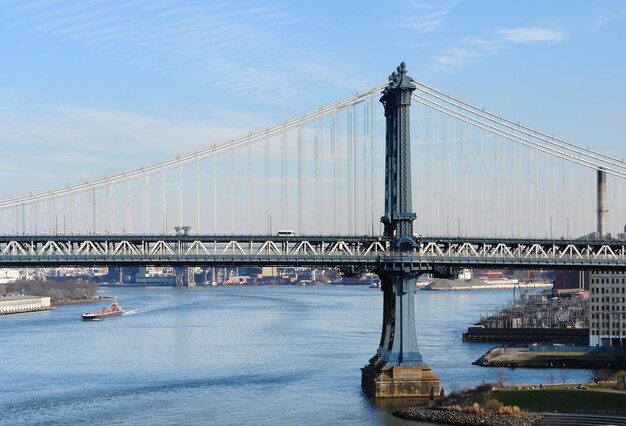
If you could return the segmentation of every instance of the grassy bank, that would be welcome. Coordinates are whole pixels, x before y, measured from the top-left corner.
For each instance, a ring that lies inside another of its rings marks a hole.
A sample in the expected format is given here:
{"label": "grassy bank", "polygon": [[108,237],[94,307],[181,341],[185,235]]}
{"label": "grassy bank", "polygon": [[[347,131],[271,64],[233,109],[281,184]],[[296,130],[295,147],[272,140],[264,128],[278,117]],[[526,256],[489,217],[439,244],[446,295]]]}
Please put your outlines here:
{"label": "grassy bank", "polygon": [[535,412],[551,412],[556,411],[564,413],[575,412],[606,412],[626,414],[626,392],[620,392],[603,390],[555,389],[536,389],[532,390],[498,390],[493,392],[491,397],[507,405],[516,405],[525,410]]}

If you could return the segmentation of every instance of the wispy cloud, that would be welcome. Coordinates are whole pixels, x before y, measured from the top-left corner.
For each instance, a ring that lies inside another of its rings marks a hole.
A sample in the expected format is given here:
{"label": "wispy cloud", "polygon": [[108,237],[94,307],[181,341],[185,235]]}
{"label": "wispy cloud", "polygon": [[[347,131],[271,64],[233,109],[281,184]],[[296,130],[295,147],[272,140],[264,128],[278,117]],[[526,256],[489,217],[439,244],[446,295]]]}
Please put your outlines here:
{"label": "wispy cloud", "polygon": [[592,32],[598,31],[612,24],[623,21],[626,17],[626,10],[613,10],[609,13],[606,13],[602,15],[596,17],[592,19],[591,23],[587,25],[587,29]]}
{"label": "wispy cloud", "polygon": [[479,57],[479,53],[475,50],[458,48],[452,48],[443,51],[434,58],[434,61],[438,64],[443,67],[450,68],[455,68],[473,61],[475,58]]}
{"label": "wispy cloud", "polygon": [[22,178],[26,177],[30,178],[45,179],[55,178],[58,176],[51,174],[45,173],[34,171],[36,172],[30,171],[5,171],[0,169],[0,176],[5,177],[18,177]]}
{"label": "wispy cloud", "polygon": [[526,43],[549,42],[553,42],[557,43],[565,40],[569,37],[565,32],[546,28],[533,27],[529,28],[523,28],[505,29],[498,31],[498,34],[502,36],[503,41],[513,43]]}
{"label": "wispy cloud", "polygon": [[448,1],[432,3],[426,3],[413,1],[408,4],[410,11],[406,13],[405,17],[401,25],[404,28],[418,32],[431,32],[439,29],[444,22],[446,17],[460,1]]}
{"label": "wispy cloud", "polygon": [[[283,6],[265,0],[243,0],[234,8],[230,2],[194,2],[184,3],[173,1],[130,0],[123,2],[109,2],[98,0],[78,3],[70,0],[25,0],[7,4],[3,12],[24,28],[49,34],[71,42],[108,52],[117,59],[173,78],[211,87],[254,100],[277,102],[316,95],[309,91],[307,83],[321,79],[331,86],[342,87],[353,83],[333,78],[341,64],[329,59],[323,51],[317,52],[305,49],[294,40],[283,35],[309,17],[294,16]],[[303,62],[313,63],[311,68],[294,65]]]}
{"label": "wispy cloud", "polygon": [[[151,164],[168,159],[172,155],[172,151],[184,154],[244,133],[251,129],[269,124],[257,117],[223,109],[204,111],[202,116],[181,120],[125,111],[70,105],[51,105],[39,111],[27,113],[0,111],[0,145],[14,147],[5,157],[5,162],[0,168],[0,176],[28,176],[32,178],[41,178],[41,184],[48,186],[56,179],[56,184],[61,185],[68,181],[76,182],[82,180],[83,176],[101,176],[137,167],[141,164]],[[55,177],[51,171],[60,169],[64,171]]]}
{"label": "wispy cloud", "polygon": [[569,37],[568,33],[562,30],[551,28],[533,26],[535,27],[522,27],[507,29],[500,29],[490,33],[487,37],[471,38],[462,39],[459,46],[446,49],[438,53],[433,59],[436,66],[447,69],[455,69],[479,60],[483,57],[495,55],[504,49],[508,48],[516,44],[558,43],[567,40]]}

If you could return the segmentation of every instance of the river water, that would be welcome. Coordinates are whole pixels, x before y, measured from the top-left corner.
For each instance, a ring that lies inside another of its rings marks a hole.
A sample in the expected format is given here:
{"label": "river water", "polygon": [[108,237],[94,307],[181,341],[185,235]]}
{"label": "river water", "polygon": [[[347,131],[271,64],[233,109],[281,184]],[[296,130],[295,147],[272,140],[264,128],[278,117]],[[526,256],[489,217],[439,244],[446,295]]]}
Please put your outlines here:
{"label": "river water", "polygon": [[[104,321],[83,322],[80,313],[101,308],[102,304],[60,306],[51,311],[0,317],[0,424],[15,425],[53,424],[188,425],[222,424],[289,425],[393,425],[416,424],[397,419],[390,414],[394,408],[406,405],[408,401],[375,403],[366,397],[360,388],[360,371],[378,347],[382,317],[382,291],[361,286],[194,288],[101,288],[100,295],[114,296],[130,314]],[[445,389],[496,380],[502,370],[508,383],[542,383],[589,380],[590,370],[561,370],[487,369],[470,364],[493,345],[462,343],[461,335],[467,326],[512,298],[512,290],[416,293],[417,336],[424,359],[439,376]]]}

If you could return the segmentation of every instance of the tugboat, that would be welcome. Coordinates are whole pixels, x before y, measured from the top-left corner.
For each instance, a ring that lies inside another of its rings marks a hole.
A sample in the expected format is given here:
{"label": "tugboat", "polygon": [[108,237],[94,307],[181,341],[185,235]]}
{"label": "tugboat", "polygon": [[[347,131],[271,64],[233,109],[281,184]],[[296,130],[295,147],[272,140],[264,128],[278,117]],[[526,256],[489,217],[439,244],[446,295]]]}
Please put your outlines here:
{"label": "tugboat", "polygon": [[116,300],[114,300],[111,307],[103,309],[99,311],[93,312],[89,312],[82,314],[82,320],[100,320],[109,318],[123,315],[124,311],[119,305]]}

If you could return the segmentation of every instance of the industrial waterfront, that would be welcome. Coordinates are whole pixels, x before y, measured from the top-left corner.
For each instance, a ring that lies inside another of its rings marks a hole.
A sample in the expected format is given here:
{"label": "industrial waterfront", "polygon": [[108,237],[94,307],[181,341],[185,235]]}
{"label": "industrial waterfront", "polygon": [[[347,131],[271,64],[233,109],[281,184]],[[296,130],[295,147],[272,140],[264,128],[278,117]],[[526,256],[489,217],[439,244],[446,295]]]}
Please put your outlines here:
{"label": "industrial waterfront", "polygon": [[[359,371],[367,362],[380,337],[382,294],[379,290],[361,286],[252,286],[244,287],[186,288],[101,288],[101,296],[114,296],[131,314],[96,323],[81,321],[81,314],[97,305],[66,305],[51,311],[0,317],[2,342],[9,342],[0,355],[0,373],[4,383],[0,393],[0,424],[91,424],[105,419],[110,424],[366,424],[411,424],[389,414],[398,406],[379,405],[365,396],[360,386]],[[489,343],[463,343],[461,336],[468,326],[512,299],[511,290],[417,292],[415,299],[419,348],[439,376],[445,390],[499,380],[503,371],[508,384],[519,383],[582,382],[591,379],[591,370],[510,369],[482,368],[471,364],[493,345]],[[409,404],[414,401],[402,400],[399,404]]]}

